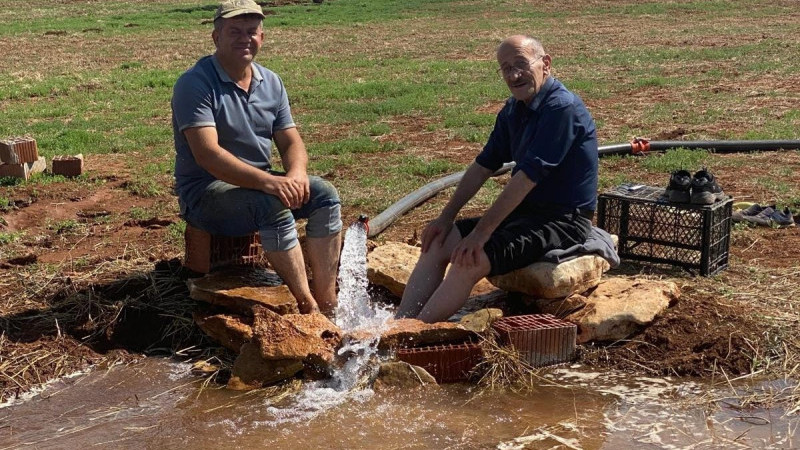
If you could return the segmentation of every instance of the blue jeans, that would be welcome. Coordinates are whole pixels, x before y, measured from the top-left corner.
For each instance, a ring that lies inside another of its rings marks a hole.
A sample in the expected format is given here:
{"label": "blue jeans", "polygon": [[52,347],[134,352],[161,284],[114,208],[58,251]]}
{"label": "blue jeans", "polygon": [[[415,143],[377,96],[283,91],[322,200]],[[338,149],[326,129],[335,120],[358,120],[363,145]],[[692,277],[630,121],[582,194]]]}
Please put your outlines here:
{"label": "blue jeans", "polygon": [[218,180],[209,184],[197,204],[185,210],[184,217],[187,222],[212,234],[226,236],[243,236],[258,230],[264,251],[288,251],[298,244],[298,236],[295,219],[308,219],[306,226],[306,235],[313,238],[330,236],[339,232],[342,227],[339,196],[332,184],[316,176],[310,176],[310,200],[299,209],[291,210],[284,206],[277,197],[257,190],[243,188]]}

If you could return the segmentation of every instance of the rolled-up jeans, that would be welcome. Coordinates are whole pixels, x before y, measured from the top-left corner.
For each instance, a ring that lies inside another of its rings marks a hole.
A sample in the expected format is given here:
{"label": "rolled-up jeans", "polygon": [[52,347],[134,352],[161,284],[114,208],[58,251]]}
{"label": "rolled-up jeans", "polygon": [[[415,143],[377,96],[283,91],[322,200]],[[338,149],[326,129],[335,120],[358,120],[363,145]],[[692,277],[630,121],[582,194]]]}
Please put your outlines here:
{"label": "rolled-up jeans", "polygon": [[298,234],[296,226],[296,219],[308,219],[306,226],[306,235],[311,238],[326,237],[340,232],[342,226],[339,195],[334,186],[330,183],[317,176],[310,176],[310,200],[298,209],[290,210],[276,196],[256,190],[239,187],[219,180],[213,182],[207,186],[200,200],[190,208],[181,207],[185,220],[194,226],[215,235],[232,236],[244,236],[258,230],[264,251],[287,251],[298,245]]}

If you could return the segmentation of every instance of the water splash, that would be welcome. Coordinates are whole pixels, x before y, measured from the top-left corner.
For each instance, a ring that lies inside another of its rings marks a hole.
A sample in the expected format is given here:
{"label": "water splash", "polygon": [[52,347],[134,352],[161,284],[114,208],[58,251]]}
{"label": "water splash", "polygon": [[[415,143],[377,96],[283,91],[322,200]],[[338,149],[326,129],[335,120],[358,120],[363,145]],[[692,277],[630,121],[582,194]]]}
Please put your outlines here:
{"label": "water splash", "polygon": [[339,289],[335,323],[346,333],[359,331],[359,339],[346,338],[338,352],[339,361],[343,361],[335,370],[331,378],[306,384],[301,392],[291,399],[289,405],[283,407],[269,406],[266,412],[272,416],[272,420],[258,423],[272,426],[288,423],[294,423],[307,421],[347,401],[363,402],[370,398],[373,393],[367,382],[376,366],[373,362],[377,357],[377,344],[388,320],[392,315],[391,310],[371,302],[368,292],[367,267],[366,256],[367,224],[358,220],[345,231],[344,243],[341,255],[338,279]]}

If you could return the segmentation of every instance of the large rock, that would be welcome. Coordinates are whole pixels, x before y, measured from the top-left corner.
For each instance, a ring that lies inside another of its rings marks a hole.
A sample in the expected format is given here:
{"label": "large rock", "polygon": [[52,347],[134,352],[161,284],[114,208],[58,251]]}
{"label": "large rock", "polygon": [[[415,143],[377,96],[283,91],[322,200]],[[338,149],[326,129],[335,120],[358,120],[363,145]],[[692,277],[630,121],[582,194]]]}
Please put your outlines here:
{"label": "large rock", "polygon": [[252,341],[253,336],[253,318],[244,316],[221,314],[206,314],[198,312],[193,314],[194,320],[203,332],[225,347],[237,353],[244,343]]}
{"label": "large rock", "polygon": [[415,347],[447,343],[458,343],[463,342],[475,336],[475,333],[458,323],[448,322],[426,323],[416,319],[403,318],[387,322],[387,330],[382,334],[379,344],[380,349],[394,348]]}
{"label": "large rock", "polygon": [[586,305],[578,311],[567,316],[566,319],[578,325],[577,343],[584,343],[592,341],[613,341],[627,338],[649,324],[663,311],[678,300],[680,291],[676,283],[665,281],[628,279],[624,278],[608,278],[584,299]]}
{"label": "large rock", "polygon": [[511,292],[520,292],[538,298],[563,298],[575,293],[581,293],[598,285],[603,273],[610,269],[610,264],[602,257],[595,255],[586,255],[557,264],[549,262],[538,262],[509,273],[488,278],[491,283],[501,289]]}
{"label": "large rock", "polygon": [[[397,297],[401,297],[411,274],[421,254],[421,248],[398,242],[388,242],[371,251],[368,256],[368,268],[367,275],[370,283],[384,287]],[[487,302],[504,294],[485,279],[481,279],[473,288],[470,294],[470,299]]]}
{"label": "large rock", "polygon": [[234,390],[247,390],[256,389],[290,378],[303,369],[303,363],[299,360],[286,359],[278,360],[269,360],[262,357],[258,346],[253,343],[246,343],[241,347],[240,352],[234,363],[231,375],[227,387]]}
{"label": "large rock", "polygon": [[373,388],[377,391],[383,391],[394,388],[407,390],[427,385],[437,385],[435,378],[423,368],[409,364],[405,362],[389,362],[381,364],[377,376],[373,384]]}
{"label": "large rock", "polygon": [[[288,314],[280,317],[296,326],[298,330],[312,336],[319,337],[326,345],[325,349],[330,349],[334,352],[341,345],[342,337],[342,330],[324,315],[319,313],[314,313],[310,314]],[[323,377],[329,373],[330,365],[334,355],[326,350],[323,352],[311,352],[304,361],[308,370],[303,373],[314,377],[313,371],[317,378]]]}
{"label": "large rock", "polygon": [[367,276],[371,283],[387,288],[394,295],[401,297],[409,277],[421,254],[421,248],[398,242],[387,242],[369,253],[367,260],[368,264]]}
{"label": "large rock", "polygon": [[253,340],[259,347],[261,356],[266,359],[275,360],[287,359],[298,360],[305,360],[316,365],[331,363],[341,338],[341,333],[336,326],[320,314],[314,314],[312,318],[307,315],[294,315],[282,316],[266,308],[258,307],[254,309]]}
{"label": "large rock", "polygon": [[220,306],[242,315],[252,315],[253,307],[260,306],[281,314],[291,314],[299,312],[296,301],[286,285],[279,284],[280,280],[274,273],[259,269],[248,269],[213,273],[201,278],[187,280],[191,298]]}

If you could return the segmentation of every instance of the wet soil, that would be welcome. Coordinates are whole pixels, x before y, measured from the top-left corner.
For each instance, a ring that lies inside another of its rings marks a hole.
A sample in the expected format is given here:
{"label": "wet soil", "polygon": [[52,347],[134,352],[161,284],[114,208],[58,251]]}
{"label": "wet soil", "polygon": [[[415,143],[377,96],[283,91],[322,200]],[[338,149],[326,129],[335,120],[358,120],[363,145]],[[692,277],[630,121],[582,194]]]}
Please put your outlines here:
{"label": "wet soil", "polygon": [[[0,277],[0,349],[6,362],[36,367],[2,381],[4,397],[49,379],[100,362],[134,358],[142,352],[173,352],[187,347],[214,348],[199,332],[187,332],[182,327],[191,327],[190,313],[196,306],[188,297],[184,281],[190,273],[181,266],[181,238],[170,231],[179,220],[175,199],[169,193],[143,198],[125,188],[132,176],[115,155],[95,155],[88,159],[88,179],[40,185],[21,185],[5,188],[11,200],[3,212],[3,232],[23,232],[20,240],[2,246]],[[796,345],[797,322],[776,320],[799,291],[791,276],[796,266],[796,250],[800,245],[800,228],[779,229],[733,227],[729,268],[715,277],[698,277],[676,268],[628,262],[609,274],[674,280],[683,291],[679,302],[651,325],[625,342],[597,344],[582,348],[584,362],[647,374],[708,376],[724,373],[730,376],[746,374],[780,358],[785,344]],[[431,214],[424,207],[410,212],[378,236],[378,240],[414,242]],[[754,169],[779,159],[785,167],[800,167],[800,156],[795,152],[765,152],[745,155],[719,155],[721,168],[729,158],[746,158]],[[749,180],[729,171],[717,172],[724,190],[735,197],[762,199]],[[602,170],[635,170],[628,161],[605,163]],[[643,172],[641,182],[659,185],[663,176]],[[345,221],[354,221],[360,212],[344,206]],[[154,212],[132,218],[131,209]],[[430,202],[440,204],[442,195]]]}

